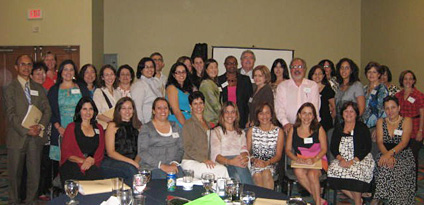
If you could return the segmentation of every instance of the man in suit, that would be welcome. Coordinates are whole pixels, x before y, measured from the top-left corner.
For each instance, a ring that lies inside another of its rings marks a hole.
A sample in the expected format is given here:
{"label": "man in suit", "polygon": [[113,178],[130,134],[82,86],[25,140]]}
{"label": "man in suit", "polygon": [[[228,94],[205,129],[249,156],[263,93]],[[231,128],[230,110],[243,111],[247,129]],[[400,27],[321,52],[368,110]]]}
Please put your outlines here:
{"label": "man in suit", "polygon": [[247,50],[243,51],[240,58],[242,67],[238,69],[238,72],[243,75],[245,75],[249,77],[251,81],[251,83],[254,83],[253,78],[253,74],[252,74],[256,59],[255,54],[250,50]]}
{"label": "man in suit", "polygon": [[251,82],[248,76],[243,75],[237,72],[237,64],[238,66],[237,59],[233,56],[228,56],[225,60],[224,64],[227,72],[217,78],[222,88],[222,98],[224,102],[231,101],[236,102],[240,115],[240,119],[239,124],[240,128],[245,128],[246,124],[248,120],[249,110],[248,104],[249,100],[252,96],[253,90]]}
{"label": "man in suit", "polygon": [[[30,76],[33,64],[31,57],[27,55],[22,55],[17,58],[15,65],[18,75],[5,90],[4,97],[6,111],[9,127],[7,133],[7,166],[9,178],[9,204],[17,204],[21,203],[19,198],[20,194],[21,181],[24,163],[26,163],[27,171],[27,186],[25,204],[35,204],[36,199],[40,173],[41,153],[42,148],[47,140],[47,136],[39,136],[47,125],[50,119],[51,111],[46,94],[42,86],[30,80]],[[25,116],[30,105],[36,106],[42,112],[42,116],[38,125],[31,126],[30,129],[24,128],[21,124]]]}

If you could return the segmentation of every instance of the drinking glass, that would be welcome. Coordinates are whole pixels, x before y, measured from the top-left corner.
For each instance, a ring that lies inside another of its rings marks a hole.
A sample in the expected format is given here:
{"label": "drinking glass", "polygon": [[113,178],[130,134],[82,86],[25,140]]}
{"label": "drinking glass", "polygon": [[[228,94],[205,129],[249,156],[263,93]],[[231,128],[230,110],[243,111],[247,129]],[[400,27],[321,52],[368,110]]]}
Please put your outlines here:
{"label": "drinking glass", "polygon": [[145,187],[147,183],[147,177],[145,175],[139,174],[135,174],[133,178],[133,186],[134,194],[137,195],[142,194],[144,190],[145,192]]}
{"label": "drinking glass", "polygon": [[133,201],[132,190],[130,189],[125,189],[127,190],[123,190],[119,193],[118,197],[120,204],[121,205],[131,205]]}
{"label": "drinking glass", "polygon": [[193,185],[192,181],[193,183],[194,174],[194,170],[193,170],[187,169],[189,170],[184,170],[184,174],[183,181],[184,182],[183,186],[183,190],[188,191],[194,190],[193,189]]}
{"label": "drinking glass", "polygon": [[256,200],[255,193],[251,191],[246,191],[242,192],[240,199],[241,198],[242,205],[253,205],[255,200]]}
{"label": "drinking glass", "polygon": [[232,202],[232,196],[235,190],[235,184],[237,183],[236,180],[231,178],[232,179],[227,179],[225,182],[225,189],[227,198],[224,201],[227,203]]}
{"label": "drinking glass", "polygon": [[146,176],[147,182],[146,180],[146,184],[150,182],[151,178],[151,171],[146,169],[142,169],[144,170],[140,170],[139,173],[145,176]]}
{"label": "drinking glass", "polygon": [[210,191],[212,188],[212,184],[214,180],[215,177],[213,173],[202,173],[201,177],[202,179],[203,187],[204,187],[206,191],[203,194],[202,192],[203,197],[205,195],[207,195],[211,193]]}
{"label": "drinking glass", "polygon": [[123,178],[119,177],[115,178],[113,178],[111,179],[112,183],[112,195],[118,197],[119,193],[122,191],[123,187]]}
{"label": "drinking glass", "polygon": [[64,185],[66,194],[70,199],[70,201],[66,204],[71,205],[79,204],[77,203],[79,202],[73,199],[77,196],[79,189],[79,185],[76,181],[72,180],[66,180]]}

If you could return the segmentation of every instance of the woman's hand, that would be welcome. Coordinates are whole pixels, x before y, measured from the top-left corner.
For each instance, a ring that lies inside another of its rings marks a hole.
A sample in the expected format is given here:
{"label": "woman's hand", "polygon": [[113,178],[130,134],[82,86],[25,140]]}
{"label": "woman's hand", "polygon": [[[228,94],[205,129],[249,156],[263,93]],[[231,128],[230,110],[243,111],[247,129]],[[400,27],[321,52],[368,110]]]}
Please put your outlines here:
{"label": "woman's hand", "polygon": [[240,155],[237,156],[230,160],[228,160],[228,165],[236,166],[238,167],[245,168],[247,166],[247,162],[246,157],[244,157]]}
{"label": "woman's hand", "polygon": [[172,164],[168,165],[164,164],[161,164],[160,167],[160,169],[166,173],[173,172],[178,173],[178,168],[176,164]]}
{"label": "woman's hand", "polygon": [[65,130],[66,129],[60,126],[57,130],[58,130],[59,134],[62,136],[64,136]]}
{"label": "woman's hand", "polygon": [[214,162],[210,160],[206,160],[202,163],[205,163],[207,168],[212,169],[214,168],[216,164]]}
{"label": "woman's hand", "polygon": [[350,163],[343,158],[342,157],[339,161],[339,165],[344,168],[346,168],[350,167]]}
{"label": "woman's hand", "polygon": [[264,168],[269,165],[268,162],[260,159],[255,159],[254,164],[254,166],[260,168]]}
{"label": "woman's hand", "polygon": [[390,151],[387,152],[381,156],[381,157],[378,163],[379,166],[387,166],[387,164],[390,159],[391,157],[392,159],[392,154],[391,156]]}
{"label": "woman's hand", "polygon": [[132,165],[138,169],[139,169],[139,165],[136,161],[132,160],[131,163]]}
{"label": "woman's hand", "polygon": [[394,157],[391,157],[391,158],[387,160],[386,165],[387,168],[393,168],[395,164],[396,160]]}
{"label": "woman's hand", "polygon": [[84,161],[81,166],[81,170],[88,170],[93,164],[94,166],[95,161],[93,157],[87,157]]}

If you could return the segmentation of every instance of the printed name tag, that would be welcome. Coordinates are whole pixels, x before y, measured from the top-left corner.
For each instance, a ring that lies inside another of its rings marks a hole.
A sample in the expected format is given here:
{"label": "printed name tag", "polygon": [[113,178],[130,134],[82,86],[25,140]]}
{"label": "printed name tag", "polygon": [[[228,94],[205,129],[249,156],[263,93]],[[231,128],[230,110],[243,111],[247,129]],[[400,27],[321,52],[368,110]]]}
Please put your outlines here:
{"label": "printed name tag", "polygon": [[71,93],[74,94],[80,94],[80,90],[78,89],[71,89]]}
{"label": "printed name tag", "polygon": [[377,90],[372,90],[371,93],[373,95],[377,94]]}
{"label": "printed name tag", "polygon": [[39,92],[36,90],[30,90],[30,95],[35,96],[39,96]]}
{"label": "printed name tag", "polygon": [[403,134],[403,130],[401,130],[395,129],[394,131],[394,135],[402,135]]}
{"label": "printed name tag", "polygon": [[253,98],[251,97],[250,97],[248,102],[251,103],[253,102]]}
{"label": "printed name tag", "polygon": [[229,85],[227,80],[226,82],[222,83],[221,86],[223,88],[224,88]]}
{"label": "printed name tag", "polygon": [[304,88],[304,92],[309,93],[311,92],[311,88]]}
{"label": "printed name tag", "polygon": [[350,132],[351,136],[355,135],[354,134],[354,131],[353,130]]}
{"label": "printed name tag", "polygon": [[220,87],[218,87],[219,92],[222,92],[222,88]]}
{"label": "printed name tag", "polygon": [[408,99],[407,99],[410,103],[414,103],[415,101],[416,100],[412,97],[408,97]]}
{"label": "printed name tag", "polygon": [[254,79],[251,79],[251,83],[254,84],[255,83]]}
{"label": "printed name tag", "polygon": [[313,143],[313,139],[311,138],[304,138],[304,144],[309,144]]}
{"label": "printed name tag", "polygon": [[99,130],[98,129],[94,129],[94,130],[96,134],[100,134]]}
{"label": "printed name tag", "polygon": [[172,133],[172,137],[175,138],[179,138],[179,133]]}

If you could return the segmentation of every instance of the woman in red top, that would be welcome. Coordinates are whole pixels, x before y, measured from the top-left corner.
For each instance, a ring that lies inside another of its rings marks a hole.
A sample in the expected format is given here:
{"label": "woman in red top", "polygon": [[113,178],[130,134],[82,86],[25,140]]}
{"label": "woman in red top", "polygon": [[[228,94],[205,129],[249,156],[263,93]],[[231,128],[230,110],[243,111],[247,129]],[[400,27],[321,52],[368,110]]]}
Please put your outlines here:
{"label": "woman in red top", "polygon": [[420,149],[422,145],[423,136],[424,120],[424,94],[419,91],[415,88],[416,81],[416,77],[414,73],[410,70],[406,70],[401,73],[399,79],[399,83],[402,88],[403,89],[394,96],[398,98],[400,107],[400,115],[403,117],[411,117],[413,122],[410,144],[413,154],[418,166],[418,154]]}
{"label": "woman in red top", "polygon": [[98,111],[93,100],[89,97],[84,97],[79,100],[75,110],[74,121],[67,126],[62,143],[61,150],[61,158],[59,171],[62,183],[69,179],[84,180],[102,179],[102,174],[100,167],[101,161],[103,160],[105,144],[104,137],[104,132],[102,126],[95,121]]}

